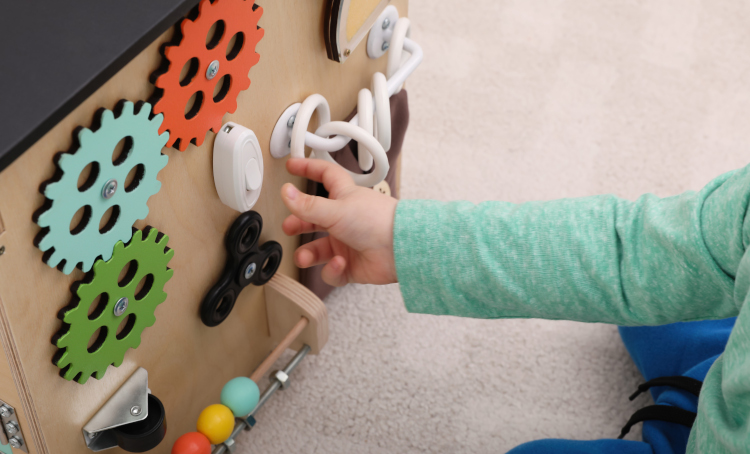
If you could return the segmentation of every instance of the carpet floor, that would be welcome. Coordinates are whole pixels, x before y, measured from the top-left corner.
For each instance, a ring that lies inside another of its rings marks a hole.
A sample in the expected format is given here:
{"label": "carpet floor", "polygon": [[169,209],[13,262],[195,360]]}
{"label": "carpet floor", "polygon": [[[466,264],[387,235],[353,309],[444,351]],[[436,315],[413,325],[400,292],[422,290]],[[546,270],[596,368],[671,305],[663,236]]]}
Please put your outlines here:
{"label": "carpet floor", "polygon": [[[747,124],[750,112],[750,4],[741,0],[609,0],[476,0],[468,3],[445,0],[411,0],[412,37],[424,47],[425,61],[408,83],[411,122],[404,148],[401,195],[406,198],[526,201],[613,193],[631,200],[648,191],[663,197],[700,188],[718,174],[747,164]],[[259,412],[256,429],[240,437],[238,453],[501,453],[525,441],[550,437],[585,439],[615,437],[633,411],[650,403],[647,396],[630,403],[627,398],[641,380],[613,326],[534,320],[478,320],[407,314],[397,285],[380,287],[352,285],[334,292],[326,301],[330,317],[331,339],[322,354],[305,361],[293,376],[293,384]],[[627,439],[640,439],[640,431],[634,430]]]}

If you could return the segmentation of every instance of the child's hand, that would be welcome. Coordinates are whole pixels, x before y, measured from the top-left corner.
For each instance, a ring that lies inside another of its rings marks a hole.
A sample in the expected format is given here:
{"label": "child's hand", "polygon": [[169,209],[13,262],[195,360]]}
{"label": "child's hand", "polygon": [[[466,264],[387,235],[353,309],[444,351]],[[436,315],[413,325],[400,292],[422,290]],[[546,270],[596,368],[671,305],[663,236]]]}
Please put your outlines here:
{"label": "child's hand", "polygon": [[393,248],[393,227],[397,200],[371,189],[356,186],[345,170],[338,165],[317,159],[289,159],[286,164],[289,172],[323,184],[329,193],[329,199],[303,194],[288,182],[282,188],[282,199],[292,214],[283,221],[282,229],[288,235],[322,231],[330,233],[328,237],[318,239],[296,249],[294,260],[298,267],[305,268],[326,263],[322,270],[322,279],[332,286],[341,286],[351,282],[356,283],[385,284],[397,282]]}

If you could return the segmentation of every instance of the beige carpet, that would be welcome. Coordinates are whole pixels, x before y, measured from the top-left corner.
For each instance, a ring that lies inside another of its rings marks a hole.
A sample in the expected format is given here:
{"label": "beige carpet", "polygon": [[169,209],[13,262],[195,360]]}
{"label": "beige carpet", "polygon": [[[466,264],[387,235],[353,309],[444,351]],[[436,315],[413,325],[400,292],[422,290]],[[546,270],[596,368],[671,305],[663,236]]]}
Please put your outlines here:
{"label": "beige carpet", "polygon": [[[664,196],[699,188],[717,174],[747,164],[750,111],[750,3],[744,0],[556,0],[478,1],[411,0],[412,37],[423,45],[426,61],[409,82],[412,121],[404,149],[403,197],[412,198],[525,201],[611,192],[630,199],[648,191]],[[278,395],[259,414],[257,428],[241,437],[241,453],[501,453],[524,441],[547,437],[591,438],[614,437],[633,411],[649,402],[644,396],[632,404],[626,399],[640,379],[613,326],[541,321],[485,321],[407,314],[397,287],[349,286],[327,299],[331,324],[331,339],[323,354],[303,363],[290,389]]]}

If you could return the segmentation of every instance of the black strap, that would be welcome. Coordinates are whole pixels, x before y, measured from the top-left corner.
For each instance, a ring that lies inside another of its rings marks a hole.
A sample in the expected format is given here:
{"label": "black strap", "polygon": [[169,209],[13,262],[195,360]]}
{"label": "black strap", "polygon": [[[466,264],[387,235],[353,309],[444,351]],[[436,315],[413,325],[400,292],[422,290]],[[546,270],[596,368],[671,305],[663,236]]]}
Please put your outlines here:
{"label": "black strap", "polygon": [[696,413],[685,410],[678,407],[663,405],[652,405],[643,408],[635,412],[623,428],[618,439],[622,439],[630,430],[637,423],[650,420],[657,420],[680,424],[687,427],[692,428],[694,422],[696,417]]}
{"label": "black strap", "polygon": [[671,376],[667,377],[659,377],[646,382],[638,386],[638,390],[628,398],[632,401],[639,395],[652,387],[661,386],[671,386],[688,392],[696,396],[698,396],[701,390],[702,382],[693,378],[682,376]]}

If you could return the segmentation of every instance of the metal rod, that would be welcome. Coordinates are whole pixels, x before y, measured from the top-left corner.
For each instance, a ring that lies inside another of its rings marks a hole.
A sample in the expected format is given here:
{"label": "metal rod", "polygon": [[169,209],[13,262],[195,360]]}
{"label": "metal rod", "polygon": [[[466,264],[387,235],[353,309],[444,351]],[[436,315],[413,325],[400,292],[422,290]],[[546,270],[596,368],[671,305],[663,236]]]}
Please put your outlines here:
{"label": "metal rod", "polygon": [[[266,402],[280,387],[281,385],[275,378],[272,383],[264,392],[261,396],[258,403],[255,408],[245,419],[255,415],[255,414]],[[305,356],[309,353],[310,349],[309,345],[304,345],[283,370],[288,376],[298,365]]]}
{"label": "metal rod", "polygon": [[[237,435],[245,429],[250,430],[252,427],[249,421],[256,413],[270,398],[281,386],[278,380],[272,377],[272,383],[266,389],[261,396],[258,403],[253,411],[243,418],[237,418],[235,424],[233,431],[228,439],[233,441]],[[311,349],[308,345],[304,345],[290,361],[282,371],[289,376],[301,362]],[[222,443],[213,447],[212,454],[224,454],[229,451],[225,443]]]}

